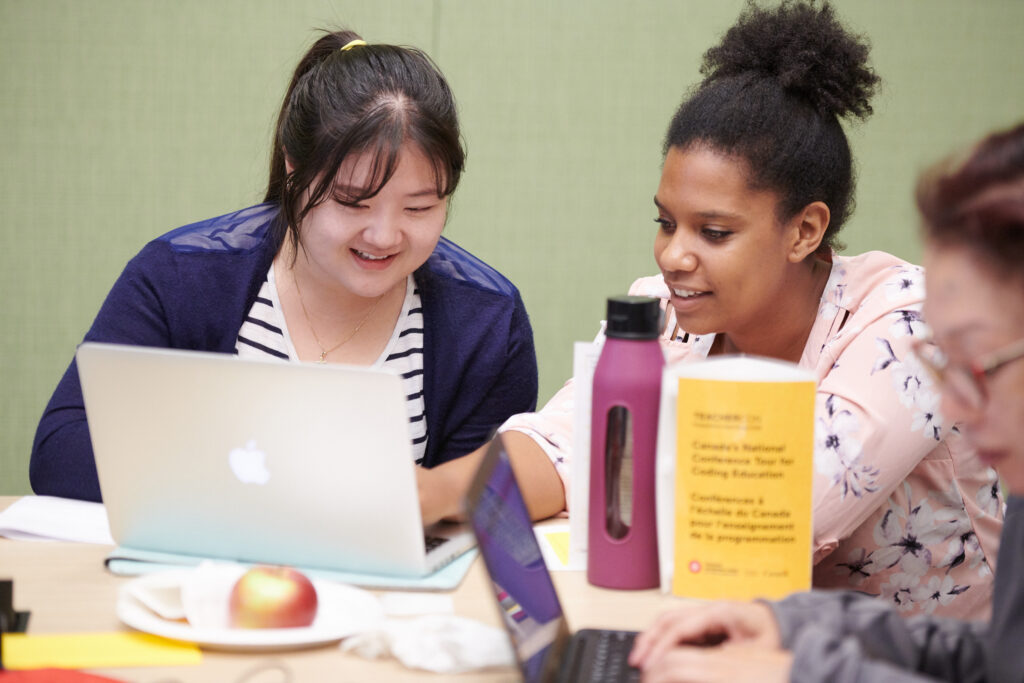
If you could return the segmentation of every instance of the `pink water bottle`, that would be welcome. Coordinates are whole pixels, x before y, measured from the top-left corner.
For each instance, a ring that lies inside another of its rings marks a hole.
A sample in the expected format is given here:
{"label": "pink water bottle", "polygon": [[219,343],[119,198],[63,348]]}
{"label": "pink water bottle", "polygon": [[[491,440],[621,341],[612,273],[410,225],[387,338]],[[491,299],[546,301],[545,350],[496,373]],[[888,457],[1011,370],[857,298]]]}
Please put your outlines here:
{"label": "pink water bottle", "polygon": [[592,394],[590,492],[588,531],[588,581],[594,585],[622,589],[640,589],[656,587],[659,583],[655,506],[655,460],[662,371],[665,363],[658,339],[661,317],[659,300],[647,297],[626,296],[609,298],[607,304],[606,340],[595,369]]}

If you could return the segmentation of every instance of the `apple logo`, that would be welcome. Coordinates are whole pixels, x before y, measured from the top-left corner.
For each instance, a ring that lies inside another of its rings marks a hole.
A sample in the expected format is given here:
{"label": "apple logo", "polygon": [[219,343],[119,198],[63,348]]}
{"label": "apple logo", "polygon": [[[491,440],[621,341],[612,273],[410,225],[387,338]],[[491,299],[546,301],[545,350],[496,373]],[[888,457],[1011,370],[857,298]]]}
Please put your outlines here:
{"label": "apple logo", "polygon": [[241,483],[264,485],[269,481],[270,473],[266,465],[266,454],[256,447],[255,441],[249,440],[243,448],[234,448],[229,453],[229,464],[232,471]]}

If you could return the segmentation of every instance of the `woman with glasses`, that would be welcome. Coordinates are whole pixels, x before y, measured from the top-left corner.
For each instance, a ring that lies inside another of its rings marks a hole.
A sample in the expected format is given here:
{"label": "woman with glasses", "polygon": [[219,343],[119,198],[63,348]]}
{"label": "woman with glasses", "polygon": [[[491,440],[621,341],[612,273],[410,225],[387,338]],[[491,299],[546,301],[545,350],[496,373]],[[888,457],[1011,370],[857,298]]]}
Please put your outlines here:
{"label": "woman with glasses", "polygon": [[933,334],[933,343],[917,342],[916,353],[921,365],[930,370],[941,391],[941,414],[957,425],[981,461],[994,467],[1009,494],[995,580],[992,615],[988,623],[920,616],[904,618],[895,607],[853,592],[815,592],[796,594],[778,603],[714,603],[667,613],[639,638],[630,660],[644,670],[644,681],[754,680],[759,681],[1020,681],[1024,675],[1024,256],[1024,129],[1024,124],[986,139],[961,164],[941,166],[922,180],[917,194],[926,238],[927,295],[924,310]]}
{"label": "woman with glasses", "polygon": [[[704,81],[679,106],[667,130],[660,185],[655,190],[652,239],[659,275],[638,279],[630,293],[661,298],[667,316],[662,342],[667,362],[696,362],[717,354],[743,353],[798,363],[817,379],[813,499],[814,586],[861,589],[910,613],[926,612],[973,618],[987,617],[1002,511],[993,471],[974,459],[963,439],[938,412],[938,393],[910,352],[910,343],[926,331],[922,319],[922,269],[881,251],[852,256],[840,255],[840,231],[853,208],[854,163],[841,121],[866,118],[879,78],[868,65],[868,45],[839,22],[828,3],[788,2],[772,9],[750,5],[703,61]],[[503,425],[504,438],[533,513],[539,517],[565,510],[573,453],[574,388],[570,383],[539,412],[514,416]],[[473,457],[421,474],[443,478],[473,462]],[[431,486],[420,500],[430,501],[432,494],[458,490],[458,483]],[[458,510],[452,501],[444,515]]]}

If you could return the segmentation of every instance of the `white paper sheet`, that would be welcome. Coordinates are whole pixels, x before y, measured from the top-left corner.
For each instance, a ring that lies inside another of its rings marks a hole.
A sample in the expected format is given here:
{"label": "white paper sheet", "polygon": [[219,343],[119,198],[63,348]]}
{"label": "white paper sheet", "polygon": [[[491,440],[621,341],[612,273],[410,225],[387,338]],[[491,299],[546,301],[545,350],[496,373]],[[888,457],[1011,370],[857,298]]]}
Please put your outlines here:
{"label": "white paper sheet", "polygon": [[65,541],[109,545],[114,545],[105,508],[103,504],[48,496],[26,496],[16,501],[0,513],[0,536],[18,540],[55,541]]}
{"label": "white paper sheet", "polygon": [[593,375],[604,341],[602,334],[593,342],[574,342],[574,438],[573,461],[570,484],[571,490],[569,516],[570,520],[569,559],[568,565],[577,568],[586,566],[588,537],[591,409]]}

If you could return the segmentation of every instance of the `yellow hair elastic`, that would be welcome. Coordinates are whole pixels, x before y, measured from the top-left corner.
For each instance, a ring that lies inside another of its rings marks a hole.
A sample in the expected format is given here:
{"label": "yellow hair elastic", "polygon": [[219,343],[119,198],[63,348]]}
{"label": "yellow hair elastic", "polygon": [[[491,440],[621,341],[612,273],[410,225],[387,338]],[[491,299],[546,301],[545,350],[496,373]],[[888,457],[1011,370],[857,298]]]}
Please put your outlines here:
{"label": "yellow hair elastic", "polygon": [[340,51],[346,51],[354,47],[359,46],[364,46],[368,44],[362,39],[354,39],[342,47],[341,46]]}

